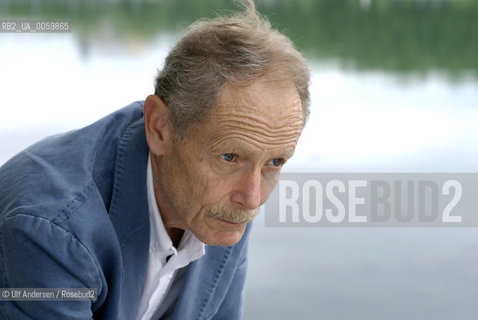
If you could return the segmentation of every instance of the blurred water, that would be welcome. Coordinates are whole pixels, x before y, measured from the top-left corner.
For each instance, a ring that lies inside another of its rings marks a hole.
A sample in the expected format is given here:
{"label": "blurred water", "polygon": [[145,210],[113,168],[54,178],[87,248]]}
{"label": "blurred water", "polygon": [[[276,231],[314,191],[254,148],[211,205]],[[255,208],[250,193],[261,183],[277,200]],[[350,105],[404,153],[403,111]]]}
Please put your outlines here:
{"label": "blurred water", "polygon": [[[262,215],[255,223],[250,250],[250,264],[246,290],[246,319],[476,319],[478,288],[478,233],[473,228],[441,229],[371,229],[265,228]],[[312,71],[312,108],[311,117],[298,146],[295,157],[286,166],[285,171],[336,172],[344,171],[409,172],[478,172],[478,82],[473,72],[456,78],[439,69],[404,73],[384,69],[344,67],[343,59],[309,55]],[[153,78],[168,50],[178,36],[175,32],[162,32],[146,40],[136,37],[116,38],[109,35],[108,28],[98,28],[98,36],[87,40],[77,34],[0,34],[0,164],[25,147],[47,135],[83,126],[135,100],[143,99],[153,91]],[[366,7],[373,1],[362,1]]]}

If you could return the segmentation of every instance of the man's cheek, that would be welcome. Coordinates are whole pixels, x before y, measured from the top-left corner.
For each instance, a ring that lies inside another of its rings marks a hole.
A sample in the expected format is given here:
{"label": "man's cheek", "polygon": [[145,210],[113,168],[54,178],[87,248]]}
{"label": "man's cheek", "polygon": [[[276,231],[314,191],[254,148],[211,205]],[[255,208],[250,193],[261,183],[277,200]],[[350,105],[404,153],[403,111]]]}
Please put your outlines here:
{"label": "man's cheek", "polygon": [[265,203],[269,197],[277,182],[276,181],[272,181],[268,183],[266,183],[266,184],[263,195],[262,194],[261,204]]}
{"label": "man's cheek", "polygon": [[269,173],[265,175],[265,180],[264,184],[265,184],[264,192],[265,200],[267,200],[267,199],[274,188],[278,182],[280,177],[280,172],[272,172],[274,173]]}
{"label": "man's cheek", "polygon": [[203,202],[209,197],[209,193],[214,190],[211,188],[218,189],[218,184],[214,183],[214,179],[204,170],[204,166],[198,165],[200,164],[195,164],[192,169],[192,173],[190,181],[191,185],[193,186],[192,191],[193,195],[199,199]]}

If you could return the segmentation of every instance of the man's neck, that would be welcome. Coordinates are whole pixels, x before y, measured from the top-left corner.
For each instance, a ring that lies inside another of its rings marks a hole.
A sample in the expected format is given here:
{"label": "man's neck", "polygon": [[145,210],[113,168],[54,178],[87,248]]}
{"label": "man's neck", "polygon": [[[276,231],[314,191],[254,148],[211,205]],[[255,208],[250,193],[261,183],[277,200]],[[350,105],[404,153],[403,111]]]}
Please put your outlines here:
{"label": "man's neck", "polygon": [[166,228],[166,230],[172,242],[174,247],[177,248],[181,240],[184,233],[184,230],[177,228]]}
{"label": "man's neck", "polygon": [[153,180],[153,188],[157,205],[158,206],[163,224],[175,248],[177,248],[181,240],[184,233],[185,228],[182,222],[178,219],[176,215],[172,214],[173,210],[168,200],[164,198],[163,193],[159,185],[155,180],[155,178],[159,169],[158,166],[158,160],[156,156],[151,153],[151,165]]}

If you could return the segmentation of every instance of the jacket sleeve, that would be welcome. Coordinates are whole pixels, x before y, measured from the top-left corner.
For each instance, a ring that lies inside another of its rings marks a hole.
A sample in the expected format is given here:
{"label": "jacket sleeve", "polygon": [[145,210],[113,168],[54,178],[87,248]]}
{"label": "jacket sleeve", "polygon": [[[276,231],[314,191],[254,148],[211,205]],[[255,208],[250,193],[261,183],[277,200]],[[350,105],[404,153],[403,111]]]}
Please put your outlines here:
{"label": "jacket sleeve", "polygon": [[226,294],[217,312],[212,319],[217,320],[238,320],[242,319],[244,304],[244,284],[246,280],[247,266],[248,259],[247,256],[249,240],[250,226],[249,226],[241,242],[243,242],[235,271]]}
{"label": "jacket sleeve", "polygon": [[246,277],[248,260],[247,257],[247,242],[243,249],[241,258],[234,275],[230,284],[229,289],[217,313],[213,318],[215,320],[237,320],[242,319],[243,310],[244,302],[244,285]]}
{"label": "jacket sleeve", "polygon": [[[0,223],[0,287],[7,288],[96,288],[100,293],[101,289],[101,274],[92,257],[85,247],[75,235],[56,224],[43,218],[25,214],[18,214]],[[77,320],[92,319],[93,315],[92,308],[93,301],[88,300],[76,301],[14,301],[6,299],[0,303],[0,319],[30,320],[55,319],[68,319]]]}

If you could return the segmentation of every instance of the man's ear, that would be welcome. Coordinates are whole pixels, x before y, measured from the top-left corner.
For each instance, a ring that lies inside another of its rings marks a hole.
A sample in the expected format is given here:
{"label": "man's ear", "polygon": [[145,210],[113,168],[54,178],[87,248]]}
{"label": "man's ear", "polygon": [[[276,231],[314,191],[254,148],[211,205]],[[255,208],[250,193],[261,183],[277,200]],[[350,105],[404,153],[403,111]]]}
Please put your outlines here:
{"label": "man's ear", "polygon": [[145,130],[147,142],[152,153],[157,156],[160,156],[164,154],[171,137],[172,126],[169,117],[169,111],[167,106],[162,99],[155,95],[149,95],[144,102],[144,110]]}

